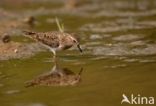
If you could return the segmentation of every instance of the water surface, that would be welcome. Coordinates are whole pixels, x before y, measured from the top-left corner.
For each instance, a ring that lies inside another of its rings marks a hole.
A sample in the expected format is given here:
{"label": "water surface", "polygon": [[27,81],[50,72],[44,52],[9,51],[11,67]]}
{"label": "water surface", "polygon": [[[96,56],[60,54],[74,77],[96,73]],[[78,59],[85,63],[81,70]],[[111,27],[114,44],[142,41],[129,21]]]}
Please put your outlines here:
{"label": "water surface", "polygon": [[[48,51],[42,51],[31,57],[24,59],[12,59],[4,61],[0,61],[0,101],[2,106],[74,106],[115,106],[121,106],[122,94],[131,95],[131,94],[145,96],[149,97],[150,96],[156,97],[156,82],[155,84],[156,76],[156,39],[155,35],[156,21],[156,4],[155,0],[149,0],[151,1],[143,0],[100,0],[87,2],[81,6],[81,5],[72,10],[63,8],[63,1],[54,2],[46,0],[47,2],[38,1],[33,4],[29,5],[20,4],[16,6],[1,3],[1,9],[16,14],[14,15],[8,15],[9,19],[19,18],[20,19],[25,16],[29,16],[33,15],[37,20],[38,22],[34,28],[29,30],[42,31],[58,30],[57,29],[54,18],[55,19],[56,15],[65,26],[65,30],[68,31],[78,33],[81,39],[81,42],[84,53],[80,54],[76,48],[70,49],[69,51],[59,52],[58,54],[60,67],[70,69],[73,73],[78,73],[82,67],[83,71],[81,76],[81,80],[77,85],[71,86],[45,86],[25,87],[27,81],[29,81],[42,74],[49,72],[54,65],[52,61],[52,54]],[[24,36],[18,37],[13,39],[23,43]]]}

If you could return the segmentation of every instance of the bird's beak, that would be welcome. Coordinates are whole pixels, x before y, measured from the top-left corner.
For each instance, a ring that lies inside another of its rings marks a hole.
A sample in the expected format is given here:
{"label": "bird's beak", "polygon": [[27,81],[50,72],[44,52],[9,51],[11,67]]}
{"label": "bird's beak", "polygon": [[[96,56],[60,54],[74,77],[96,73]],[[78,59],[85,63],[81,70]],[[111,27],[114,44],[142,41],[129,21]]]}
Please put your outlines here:
{"label": "bird's beak", "polygon": [[77,46],[80,52],[82,53],[82,50],[79,44]]}

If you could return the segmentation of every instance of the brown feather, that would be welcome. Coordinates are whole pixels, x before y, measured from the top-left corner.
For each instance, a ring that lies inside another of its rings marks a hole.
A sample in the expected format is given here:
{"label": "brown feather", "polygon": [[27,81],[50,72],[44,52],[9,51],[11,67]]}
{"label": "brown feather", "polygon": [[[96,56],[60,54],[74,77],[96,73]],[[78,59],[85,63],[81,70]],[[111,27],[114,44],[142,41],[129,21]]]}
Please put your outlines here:
{"label": "brown feather", "polygon": [[29,36],[33,39],[39,42],[41,42],[41,43],[51,47],[52,48],[57,48],[57,50],[65,50],[73,46],[75,42],[74,43],[72,38],[73,36],[71,34],[59,32],[54,31],[52,32],[40,32],[38,33],[34,32],[24,31],[25,34]]}

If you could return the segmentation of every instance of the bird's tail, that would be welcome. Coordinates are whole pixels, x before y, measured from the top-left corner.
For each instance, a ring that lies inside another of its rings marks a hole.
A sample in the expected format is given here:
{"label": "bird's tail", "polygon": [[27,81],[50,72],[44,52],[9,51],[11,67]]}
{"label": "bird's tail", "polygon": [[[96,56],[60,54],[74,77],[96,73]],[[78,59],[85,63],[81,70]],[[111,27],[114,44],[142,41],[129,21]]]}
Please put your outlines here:
{"label": "bird's tail", "polygon": [[25,88],[26,86],[26,88],[31,87],[36,85],[38,83],[32,82],[26,82]]}
{"label": "bird's tail", "polygon": [[37,35],[36,32],[26,31],[22,31],[24,36],[32,39],[35,39]]}
{"label": "bird's tail", "polygon": [[37,33],[29,31],[23,30],[25,31],[21,31],[26,35],[33,35]]}

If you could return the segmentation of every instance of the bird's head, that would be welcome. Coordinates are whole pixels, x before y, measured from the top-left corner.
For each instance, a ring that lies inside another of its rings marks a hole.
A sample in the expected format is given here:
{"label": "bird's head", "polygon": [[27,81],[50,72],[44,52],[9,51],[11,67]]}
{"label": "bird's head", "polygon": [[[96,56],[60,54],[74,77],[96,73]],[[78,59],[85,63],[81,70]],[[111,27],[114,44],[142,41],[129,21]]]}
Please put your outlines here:
{"label": "bird's head", "polygon": [[77,47],[82,54],[82,49],[79,42],[79,39],[74,36],[70,36],[70,42],[71,42],[73,46],[77,46]]}

